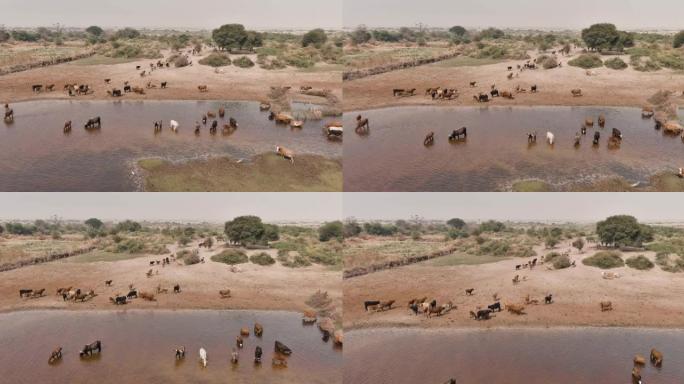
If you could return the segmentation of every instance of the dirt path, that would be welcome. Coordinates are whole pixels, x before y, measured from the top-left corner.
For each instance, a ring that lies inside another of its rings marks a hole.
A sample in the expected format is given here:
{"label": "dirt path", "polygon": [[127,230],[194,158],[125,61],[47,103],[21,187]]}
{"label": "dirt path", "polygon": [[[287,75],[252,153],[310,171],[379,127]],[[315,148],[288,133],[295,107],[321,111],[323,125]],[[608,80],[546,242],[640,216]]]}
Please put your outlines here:
{"label": "dirt path", "polygon": [[[252,100],[257,101],[266,100],[271,86],[291,86],[293,90],[298,90],[300,86],[308,86],[318,89],[330,89],[337,97],[341,97],[341,71],[325,71],[324,68],[309,72],[289,68],[282,70],[265,70],[256,65],[248,70],[233,66],[223,67],[217,74],[214,68],[197,63],[204,56],[192,56],[193,65],[182,68],[165,68],[156,70],[147,76],[141,78],[139,73],[144,69],[149,70],[149,63],[157,61],[148,59],[118,64],[106,64],[85,65],[75,62],[41,68],[0,76],[0,99],[1,103],[41,99],[63,99],[80,100],[87,99],[113,99],[106,94],[106,90],[116,87],[122,90],[124,81],[129,81],[131,85],[143,87],[150,81],[158,86],[163,81],[168,82],[168,89],[148,89],[145,95],[128,93],[121,99],[128,100]],[[70,97],[61,90],[66,83],[89,84],[95,89],[94,93],[84,96]],[[33,93],[31,88],[32,84],[56,84],[54,92]],[[307,96],[291,91],[294,100],[324,103],[324,98]],[[199,93],[197,85],[207,85],[210,91]],[[104,84],[105,78],[111,79],[111,85]],[[137,65],[141,66],[142,70],[136,70]]]}
{"label": "dirt path", "polygon": [[[387,326],[447,327],[485,327],[616,326],[684,327],[684,275],[664,272],[657,266],[649,271],[640,271],[626,267],[609,270],[621,274],[620,279],[608,280],[602,278],[600,269],[583,265],[580,260],[591,255],[597,250],[590,248],[581,254],[572,248],[571,259],[576,261],[578,267],[561,270],[549,270],[545,264],[530,270],[516,271],[514,267],[525,259],[511,259],[489,264],[469,266],[436,267],[423,263],[344,280],[344,329]],[[543,303],[544,295],[553,293],[554,304],[526,305],[525,315],[514,315],[505,311],[498,313],[489,321],[475,321],[469,317],[469,311],[492,304],[494,293],[498,293],[502,303],[523,303],[527,294]],[[425,296],[442,304],[450,300],[459,308],[443,316],[428,319],[423,315],[415,316],[406,306],[410,299]],[[393,300],[397,301],[396,308],[383,312],[364,312],[364,300]],[[599,303],[606,300],[612,301],[614,311],[601,312]],[[648,252],[625,253],[624,258],[641,254],[653,259],[654,255]],[[513,286],[512,278],[518,273],[527,280]],[[570,248],[568,243],[562,243],[555,251],[564,251]],[[468,297],[464,291],[468,288],[475,288],[474,295]],[[549,252],[540,246],[536,248],[538,256]]]}
{"label": "dirt path", "polygon": [[[646,99],[659,90],[670,90],[681,96],[684,91],[684,74],[664,69],[657,72],[638,72],[630,68],[620,71],[603,67],[591,70],[595,75],[589,77],[584,69],[567,65],[572,56],[560,57],[563,67],[549,70],[540,69],[524,71],[511,80],[507,79],[508,66],[515,67],[525,61],[511,61],[488,65],[475,66],[449,67],[445,62],[390,72],[357,80],[344,82],[344,111],[357,111],[392,106],[415,105],[433,105],[456,106],[471,105],[524,106],[547,105],[576,106],[631,106],[640,107],[646,104]],[[513,91],[517,85],[528,90],[528,92],[515,95],[515,100],[497,98],[492,102],[484,104],[478,103],[472,97],[480,92],[489,92],[491,85],[496,85],[499,91]],[[457,88],[460,94],[459,98],[451,101],[433,100],[423,94],[428,87],[441,87],[446,88]],[[409,89],[416,88],[416,97],[393,97],[393,88]],[[584,97],[572,97],[570,90],[575,88],[582,89]],[[535,94],[529,93],[531,85],[538,85],[539,92]],[[472,80],[477,82],[476,87],[469,87]],[[684,105],[684,97],[679,97],[680,105]],[[624,61],[629,62],[629,57],[623,57]]]}
{"label": "dirt path", "polygon": [[[308,308],[304,302],[318,290],[327,291],[337,308],[341,308],[341,273],[319,266],[300,268],[286,268],[277,263],[271,266],[261,266],[250,263],[238,265],[239,272],[231,272],[228,265],[211,261],[208,257],[221,251],[215,247],[212,251],[202,250],[200,254],[207,262],[189,266],[174,262],[164,268],[160,265],[149,267],[149,260],[160,260],[162,256],[152,255],[114,262],[81,262],[70,260],[42,264],[0,273],[0,311],[35,309],[123,309],[110,303],[109,296],[128,293],[128,285],[132,284],[140,291],[155,292],[158,284],[172,292],[174,283],[181,285],[182,293],[158,294],[155,303],[138,299],[122,308],[149,309],[230,309],[303,310]],[[78,287],[85,291],[93,289],[98,296],[84,303],[65,302],[54,294],[59,287]],[[29,288],[35,289],[46,288],[46,296],[32,299],[19,298],[18,289]],[[218,290],[231,289],[232,298],[221,300]],[[151,267],[155,272],[149,279],[145,274]],[[113,280],[112,287],[106,287],[104,281]],[[275,258],[275,250],[268,250],[271,254]],[[175,251],[174,247],[170,245],[169,250]]]}

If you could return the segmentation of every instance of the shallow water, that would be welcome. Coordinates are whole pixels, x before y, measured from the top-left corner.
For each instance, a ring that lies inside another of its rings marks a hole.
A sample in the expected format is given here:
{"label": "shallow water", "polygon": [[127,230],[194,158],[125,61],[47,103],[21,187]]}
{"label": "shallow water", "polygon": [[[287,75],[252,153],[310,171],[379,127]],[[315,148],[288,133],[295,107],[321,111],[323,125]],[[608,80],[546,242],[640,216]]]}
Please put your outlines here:
{"label": "shallow water", "polygon": [[613,329],[589,328],[569,329],[460,330],[381,329],[353,331],[346,334],[344,370],[344,382],[359,384],[408,384],[421,383],[440,384],[454,377],[458,384],[503,384],[524,383],[529,384],[630,383],[633,355],[640,354],[648,359],[651,347],[655,347],[665,354],[661,369],[647,364],[642,370],[642,380],[646,384],[683,383],[684,376],[684,330]]}
{"label": "shallow water", "polygon": [[[632,182],[647,181],[652,174],[666,169],[674,170],[684,164],[684,145],[680,138],[666,135],[655,129],[653,119],[641,119],[641,110],[636,108],[580,107],[418,107],[388,108],[361,112],[370,122],[370,135],[362,136],[350,132],[344,142],[344,189],[351,191],[491,191],[509,188],[516,180],[539,179],[558,185],[580,182],[590,182],[598,177],[621,176]],[[574,148],[574,137],[587,117],[594,117],[595,127],[589,129],[579,148]],[[608,149],[607,141],[613,127],[620,129],[625,137],[619,149]],[[452,143],[446,139],[452,130],[464,126],[468,128],[468,140]],[[435,143],[430,148],[423,145],[424,137],[431,131],[435,131]],[[344,124],[348,127],[354,127],[356,113],[345,113]],[[527,133],[537,131],[537,145],[528,146]],[[555,144],[552,148],[545,141],[547,130],[555,134]],[[606,117],[606,128],[599,128],[595,121],[602,112]],[[592,146],[593,133],[597,130],[601,132],[600,146]]]}
{"label": "shallow water", "polygon": [[[342,350],[322,341],[321,334],[315,326],[302,326],[300,314],[288,312],[243,311],[30,311],[0,314],[0,344],[5,352],[0,360],[0,382],[17,384],[32,383],[227,383],[341,383]],[[264,326],[264,334],[260,339],[252,334],[245,339],[238,366],[231,366],[230,353],[241,327],[248,326],[252,331],[255,320]],[[286,368],[272,368],[271,361],[276,338],[293,350]],[[103,347],[101,356],[82,361],[77,354],[84,344],[100,339]],[[63,347],[63,361],[53,365],[46,363],[51,351],[58,345]],[[264,352],[261,367],[253,364],[254,348],[259,344]],[[177,364],[174,355],[175,347],[186,346],[186,359]],[[199,364],[198,351],[201,346],[207,350],[208,364],[205,369]]]}
{"label": "shallow water", "polygon": [[[322,130],[328,120],[306,122],[302,129],[291,129],[268,120],[268,113],[259,111],[257,102],[184,101],[35,101],[12,104],[16,120],[12,125],[0,124],[0,191],[130,191],[135,189],[135,184],[130,176],[132,161],[142,157],[160,157],[177,160],[218,155],[226,155],[236,158],[247,158],[260,153],[273,151],[276,145],[282,145],[300,153],[314,154],[329,157],[341,157],[342,144],[328,141]],[[217,117],[219,128],[217,135],[210,135],[208,129],[211,119],[198,137],[194,133],[195,123],[209,110],[216,113],[221,104],[225,106],[227,116],[223,120]],[[231,135],[222,135],[220,129],[230,116],[238,120],[239,128]],[[103,127],[98,131],[88,132],[83,127],[87,119],[101,115]],[[180,123],[179,133],[175,134],[169,130],[169,122],[172,118]],[[154,120],[163,120],[163,133],[154,135]],[[71,134],[63,134],[63,124],[70,119],[73,125]]]}

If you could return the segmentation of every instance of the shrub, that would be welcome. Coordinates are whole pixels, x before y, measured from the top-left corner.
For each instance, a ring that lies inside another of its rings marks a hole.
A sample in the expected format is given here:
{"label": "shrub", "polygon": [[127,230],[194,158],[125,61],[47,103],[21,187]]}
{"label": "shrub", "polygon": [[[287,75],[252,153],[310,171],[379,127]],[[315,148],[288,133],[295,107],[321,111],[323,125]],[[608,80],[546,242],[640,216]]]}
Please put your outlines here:
{"label": "shrub", "polygon": [[214,52],[199,61],[199,64],[214,67],[221,67],[231,65],[231,60],[228,54],[219,52]]}
{"label": "shrub", "polygon": [[684,46],[684,31],[681,31],[674,36],[673,45],[674,48],[679,48],[683,46]]}
{"label": "shrub", "polygon": [[642,270],[649,270],[654,267],[654,263],[652,262],[646,257],[642,255],[637,255],[639,256],[631,257],[625,260],[625,264],[630,267],[635,269]]}
{"label": "shrub", "polygon": [[182,258],[183,261],[185,265],[191,265],[195,264],[200,263],[201,260],[199,256],[199,252],[197,250],[189,251],[185,250],[187,251],[179,252],[177,253],[177,257]]}
{"label": "shrub", "polygon": [[319,241],[326,242],[332,239],[342,240],[343,236],[343,223],[340,221],[335,221],[333,222],[328,222],[323,225],[318,229],[319,235]]}
{"label": "shrub", "polygon": [[263,266],[273,265],[275,263],[275,259],[272,258],[268,253],[262,252],[257,254],[256,254],[249,257],[249,259],[252,263]]}
{"label": "shrub", "polygon": [[622,70],[627,68],[628,64],[618,57],[614,57],[605,61],[604,64],[607,67],[611,69],[618,70]]}
{"label": "shrub", "polygon": [[305,47],[312,45],[319,47],[327,41],[327,35],[323,29],[313,29],[305,34],[302,38],[302,46]]}
{"label": "shrub", "polygon": [[545,69],[552,69],[558,67],[558,62],[556,58],[554,57],[549,57],[547,58],[541,62],[542,67]]}
{"label": "shrub", "polygon": [[219,262],[231,265],[240,264],[248,262],[249,260],[248,256],[242,251],[236,250],[226,250],[222,252],[211,257],[211,261]]}
{"label": "shrub", "polygon": [[602,251],[598,252],[592,256],[584,259],[582,261],[584,265],[597,267],[601,269],[607,269],[616,268],[624,266],[624,262],[619,252],[611,251]]}
{"label": "shrub", "polygon": [[174,66],[179,68],[184,67],[189,65],[190,63],[187,57],[185,56],[178,56],[174,61]]}
{"label": "shrub", "polygon": [[557,256],[559,257],[554,258],[553,263],[552,263],[555,269],[563,269],[567,268],[571,266],[571,263],[568,256],[564,255]]}
{"label": "shrub", "polygon": [[502,222],[491,220],[485,222],[480,224],[479,229],[482,232],[500,232],[506,229],[505,225]]}
{"label": "shrub", "polygon": [[247,57],[245,56],[241,56],[241,57],[234,59],[233,62],[234,65],[241,68],[249,68],[254,66],[255,65],[253,61]]}
{"label": "shrub", "polygon": [[582,54],[576,58],[569,61],[568,64],[572,66],[580,67],[586,69],[602,67],[603,63],[599,55],[593,54]]}

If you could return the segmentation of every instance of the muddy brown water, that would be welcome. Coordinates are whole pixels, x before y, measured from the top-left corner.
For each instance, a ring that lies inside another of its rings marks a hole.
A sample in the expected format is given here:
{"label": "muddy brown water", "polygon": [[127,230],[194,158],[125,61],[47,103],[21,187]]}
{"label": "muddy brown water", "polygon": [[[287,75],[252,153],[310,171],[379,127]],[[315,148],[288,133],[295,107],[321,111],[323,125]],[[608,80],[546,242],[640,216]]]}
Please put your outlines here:
{"label": "muddy brown water", "polygon": [[[296,152],[341,158],[342,143],[327,140],[322,130],[329,120],[307,121],[302,129],[294,129],[268,121],[268,113],[259,111],[259,104],[254,102],[191,101],[53,101],[24,102],[12,104],[16,120],[10,125],[0,122],[0,191],[131,191],[137,188],[131,175],[131,165],[139,158],[160,157],[175,161],[218,155],[226,155],[236,159],[247,159],[257,154],[274,151],[276,145],[286,146]],[[216,112],[222,104],[227,113],[224,119],[216,118],[220,124],[217,135],[210,135],[208,131],[212,118],[198,137],[194,133],[195,123],[208,111]],[[85,121],[96,116],[102,117],[102,129],[90,132],[84,129]],[[233,116],[240,127],[231,135],[222,135],[220,128]],[[154,135],[154,120],[163,120],[163,133]],[[179,132],[174,134],[168,127],[171,119],[180,122]],[[64,121],[72,120],[73,128],[69,135],[63,133]],[[296,104],[293,109],[306,109],[310,105]]]}
{"label": "muddy brown water", "polygon": [[[317,327],[302,325],[300,314],[291,312],[259,311],[30,311],[0,314],[0,344],[5,352],[0,360],[0,382],[16,384],[31,383],[115,383],[120,384],[141,383],[341,383],[342,350],[333,346],[332,341],[324,342]],[[252,330],[255,320],[265,326],[262,338],[251,335],[245,339],[238,366],[231,366],[230,355],[240,328],[247,326]],[[286,368],[274,368],[271,363],[276,338],[293,350]],[[100,356],[84,360],[79,358],[78,352],[84,344],[100,339],[104,348]],[[57,346],[63,346],[63,359],[53,366],[47,363],[50,352]],[[254,350],[258,344],[264,350],[262,366],[253,365]],[[175,348],[182,345],[186,346],[186,358],[177,363],[174,354]],[[206,348],[208,363],[206,369],[200,365],[198,351],[200,347]]]}
{"label": "muddy brown water", "polygon": [[344,382],[359,384],[412,384],[416,383],[441,384],[454,377],[458,384],[512,384],[516,383],[537,384],[577,384],[582,383],[631,384],[632,359],[638,353],[648,359],[651,347],[655,347],[665,354],[662,367],[656,368],[648,364],[642,368],[642,380],[644,384],[684,383],[684,330],[629,329],[617,328],[507,329],[483,330],[427,330],[388,328],[347,332],[344,365]]}
{"label": "muddy brown water", "polygon": [[[359,113],[370,119],[370,135],[364,136],[356,135],[351,129],[344,142],[344,189],[350,191],[491,191],[508,189],[517,180],[538,179],[561,186],[571,183],[590,183],[600,177],[622,177],[633,183],[647,181],[652,174],[666,170],[674,171],[684,164],[684,145],[679,137],[665,135],[654,127],[653,119],[642,119],[639,108],[582,107],[446,107],[413,106],[370,110]],[[595,124],[583,137],[579,148],[574,148],[574,137],[587,117],[593,117]],[[608,149],[607,140],[613,127],[620,129],[625,137],[619,149]],[[464,126],[468,129],[468,140],[450,143],[447,138],[451,131]],[[359,112],[344,113],[345,127],[355,127],[355,118]],[[424,137],[431,131],[435,131],[435,144],[429,147],[423,145]],[[528,145],[526,133],[537,131],[537,145]],[[598,148],[591,145],[594,131],[600,131],[601,139]],[[553,148],[545,142],[547,130],[556,135]],[[607,120],[605,128],[599,128],[595,120],[603,113]]]}

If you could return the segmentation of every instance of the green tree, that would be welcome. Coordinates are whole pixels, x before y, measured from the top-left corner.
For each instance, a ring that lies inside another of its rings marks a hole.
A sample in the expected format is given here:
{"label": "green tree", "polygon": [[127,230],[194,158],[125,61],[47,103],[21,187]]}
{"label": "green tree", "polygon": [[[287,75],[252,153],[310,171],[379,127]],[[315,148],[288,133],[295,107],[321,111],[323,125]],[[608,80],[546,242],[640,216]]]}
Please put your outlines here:
{"label": "green tree", "polygon": [[479,228],[480,232],[500,232],[506,229],[505,225],[501,222],[493,220],[490,220],[480,224]]}
{"label": "green tree", "polygon": [[558,238],[553,236],[550,236],[545,239],[545,247],[551,249],[555,247],[558,244],[559,240]]}
{"label": "green tree", "polygon": [[354,220],[349,220],[344,223],[343,230],[343,236],[346,238],[358,236],[362,231],[363,230],[361,226]]}
{"label": "green tree", "polygon": [[224,231],[228,239],[235,243],[243,245],[264,245],[270,240],[277,240],[278,236],[278,230],[277,226],[264,224],[258,216],[241,216],[225,223]]}
{"label": "green tree", "polygon": [[332,239],[342,240],[343,236],[343,223],[340,221],[334,221],[332,222],[328,222],[319,227],[318,231],[319,235],[319,241],[326,242]]}
{"label": "green tree", "polygon": [[591,49],[600,51],[614,49],[621,50],[626,47],[630,47],[634,46],[634,35],[630,33],[622,31],[618,31],[615,25],[608,23],[598,23],[600,24],[595,24],[583,30],[581,36],[586,45]]}
{"label": "green tree", "polygon": [[89,34],[95,36],[95,37],[99,37],[103,35],[104,31],[101,27],[92,25],[94,26],[87,27],[85,31]]}
{"label": "green tree", "polygon": [[459,218],[453,218],[447,221],[447,225],[448,225],[453,228],[460,229],[464,228],[466,225],[465,221]]}
{"label": "green tree", "polygon": [[505,34],[502,30],[495,28],[487,28],[479,33],[480,40],[481,39],[498,39],[502,38],[506,35]]}
{"label": "green tree", "polygon": [[467,31],[464,27],[460,26],[454,26],[450,28],[449,31],[452,35],[459,37],[463,37],[467,35]]}
{"label": "green tree", "polygon": [[119,39],[132,39],[140,37],[140,33],[137,29],[127,27],[116,32],[115,37]]}
{"label": "green tree", "polygon": [[225,50],[244,49],[252,49],[263,45],[263,39],[260,33],[246,30],[242,24],[226,24],[212,31],[212,38],[218,47]]}
{"label": "green tree", "polygon": [[90,218],[84,222],[85,225],[93,229],[98,230],[102,228],[103,226],[103,222],[100,220],[96,218]]}
{"label": "green tree", "polygon": [[323,29],[318,28],[311,30],[305,34],[302,38],[302,46],[305,47],[312,45],[316,47],[322,46],[327,40],[327,35]]}
{"label": "green tree", "polygon": [[142,228],[141,224],[137,222],[130,220],[125,220],[125,221],[117,223],[115,227],[115,231],[118,232],[136,232],[141,230]]}
{"label": "green tree", "polygon": [[[682,31],[681,31],[674,36],[673,45],[674,48],[679,48],[683,46],[684,46],[684,30]],[[2,41],[1,38],[0,41]]]}
{"label": "green tree", "polygon": [[626,215],[618,215],[609,217],[605,220],[597,223],[596,231],[601,243],[607,246],[617,247],[624,246],[640,246],[645,242],[653,240],[653,229],[645,225],[639,224],[635,217]]}
{"label": "green tree", "polygon": [[371,33],[367,30],[365,26],[362,25],[358,27],[350,34],[350,36],[352,43],[358,45],[358,44],[362,44],[368,42],[371,38],[372,37]]}

